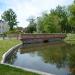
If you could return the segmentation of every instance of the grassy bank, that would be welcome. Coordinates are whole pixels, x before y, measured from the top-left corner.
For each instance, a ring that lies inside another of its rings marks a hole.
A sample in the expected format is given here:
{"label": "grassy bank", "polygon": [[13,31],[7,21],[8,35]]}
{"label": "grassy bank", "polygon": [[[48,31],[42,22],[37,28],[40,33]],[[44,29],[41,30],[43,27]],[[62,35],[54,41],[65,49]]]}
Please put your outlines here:
{"label": "grassy bank", "polygon": [[17,44],[21,43],[21,41],[14,39],[10,39],[12,40],[0,40],[0,60],[1,62],[2,56],[7,50],[13,46],[17,45]]}
{"label": "grassy bank", "polygon": [[69,33],[68,35],[67,33],[67,37],[63,40],[66,42],[71,44],[75,44],[75,34],[73,34]]}
{"label": "grassy bank", "polygon": [[[39,75],[34,73],[33,73],[21,70],[22,69],[19,69],[8,66],[0,64],[0,75]],[[0,40],[0,62],[2,58],[2,55],[9,49],[13,46],[15,46],[17,44],[21,43],[21,41],[14,39],[10,39],[12,40]]]}

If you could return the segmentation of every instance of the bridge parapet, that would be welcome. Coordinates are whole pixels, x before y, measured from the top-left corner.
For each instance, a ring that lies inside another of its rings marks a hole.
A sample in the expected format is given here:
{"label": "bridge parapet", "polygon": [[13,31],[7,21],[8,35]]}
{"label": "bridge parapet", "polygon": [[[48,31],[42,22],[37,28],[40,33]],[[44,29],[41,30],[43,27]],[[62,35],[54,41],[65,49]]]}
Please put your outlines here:
{"label": "bridge parapet", "polygon": [[56,38],[60,39],[64,39],[66,36],[66,34],[59,33],[55,34],[57,33],[53,34],[55,33],[51,34],[47,33],[42,33],[40,34],[21,34],[20,38],[22,42],[23,41],[35,41],[33,40],[37,41],[41,41],[42,40],[43,41],[52,39],[56,39]]}
{"label": "bridge parapet", "polygon": [[66,34],[21,34],[21,39],[36,39],[39,38],[37,39],[44,38],[65,38],[66,36]]}

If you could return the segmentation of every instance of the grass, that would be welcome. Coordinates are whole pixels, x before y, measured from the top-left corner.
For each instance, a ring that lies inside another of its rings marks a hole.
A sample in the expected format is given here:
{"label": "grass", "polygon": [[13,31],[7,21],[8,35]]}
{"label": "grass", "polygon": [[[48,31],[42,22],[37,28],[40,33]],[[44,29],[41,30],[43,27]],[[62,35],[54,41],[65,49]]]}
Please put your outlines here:
{"label": "grass", "polygon": [[33,73],[21,70],[21,69],[14,68],[6,65],[0,64],[0,75],[39,75],[34,73]]}
{"label": "grass", "polygon": [[75,44],[75,34],[73,34],[69,33],[68,35],[67,33],[67,36],[64,40],[66,43]]}
{"label": "grass", "polygon": [[2,55],[9,49],[13,46],[17,45],[17,44],[21,43],[21,41],[14,39],[10,39],[12,40],[0,40],[0,62],[2,58]]}
{"label": "grass", "polygon": [[[8,66],[1,64],[0,65],[0,75],[39,75],[34,73],[33,73],[21,70],[22,69],[19,69]],[[20,41],[15,39],[11,39],[9,40],[0,40],[0,62],[2,58],[2,55],[9,49],[13,46],[14,46],[22,42]]]}

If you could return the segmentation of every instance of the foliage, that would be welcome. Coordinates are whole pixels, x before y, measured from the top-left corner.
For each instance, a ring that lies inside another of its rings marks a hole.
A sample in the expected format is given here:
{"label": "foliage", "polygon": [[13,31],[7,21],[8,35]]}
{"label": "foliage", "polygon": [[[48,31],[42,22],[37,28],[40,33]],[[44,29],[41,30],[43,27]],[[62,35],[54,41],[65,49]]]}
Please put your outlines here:
{"label": "foliage", "polygon": [[65,7],[58,6],[58,8],[57,6],[55,10],[53,9],[49,12],[51,13],[45,13],[40,17],[37,19],[37,23],[39,26],[39,30],[40,32],[53,33],[63,32],[67,31],[66,28],[68,19],[67,21],[67,10],[66,12]]}
{"label": "foliage", "polygon": [[9,10],[5,11],[4,12],[1,17],[2,17],[2,19],[6,21],[7,22],[8,22],[9,27],[10,25],[10,30],[13,30],[13,28],[16,24],[17,26],[17,18],[16,20],[17,17],[15,13],[12,9],[7,9]]}
{"label": "foliage", "polygon": [[34,17],[31,17],[28,19],[29,23],[28,27],[25,28],[25,32],[28,33],[32,33],[36,31],[36,25]]}
{"label": "foliage", "polygon": [[67,37],[63,40],[66,42],[71,44],[75,44],[75,34],[69,34],[71,33],[67,34]]}
{"label": "foliage", "polygon": [[[74,1],[71,5],[67,7],[58,5],[55,9],[51,9],[49,13],[45,12],[40,16],[36,18],[36,19],[32,16],[28,18],[29,24],[28,25],[24,30],[25,33],[32,33],[36,32],[43,33],[70,33],[75,32],[75,0]],[[15,25],[17,25],[17,18],[16,20],[17,17],[15,13],[12,9],[10,9],[6,11],[2,14],[2,19],[6,21],[6,23],[7,21],[10,27],[10,30],[13,30]]]}
{"label": "foliage", "polygon": [[35,30],[35,32],[38,31],[40,33],[70,33],[75,32],[75,0],[74,1],[74,3],[67,7],[62,6],[64,7],[58,5],[55,9],[51,9],[49,13],[45,12],[40,16],[36,18],[36,22],[35,20],[36,24],[35,22],[36,25],[34,25],[34,19],[33,19],[32,23],[30,19],[28,27],[24,30],[26,30],[30,32],[28,33],[33,33]]}
{"label": "foliage", "polygon": [[69,8],[71,15],[69,17],[69,24],[70,24],[72,28],[72,32],[73,30],[75,33],[75,3],[71,5],[70,4]]}
{"label": "foliage", "polygon": [[67,21],[67,11],[65,10],[68,10],[64,7],[58,6],[57,8],[56,6],[55,13],[59,18],[59,24],[61,28],[61,32],[66,32],[67,30],[66,31]]}
{"label": "foliage", "polygon": [[69,6],[69,9],[72,15],[75,15],[75,4],[73,4]]}

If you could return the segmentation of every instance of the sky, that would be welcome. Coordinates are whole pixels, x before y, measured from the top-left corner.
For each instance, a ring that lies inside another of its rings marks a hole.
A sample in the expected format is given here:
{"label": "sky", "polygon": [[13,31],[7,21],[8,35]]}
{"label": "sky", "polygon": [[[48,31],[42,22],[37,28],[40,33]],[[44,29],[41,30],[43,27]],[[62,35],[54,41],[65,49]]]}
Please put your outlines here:
{"label": "sky", "polygon": [[59,5],[63,6],[67,6],[71,4],[72,4],[73,0],[0,0],[0,20],[1,18],[1,14],[5,11],[11,8],[11,10],[12,8],[15,13],[16,13],[17,17],[17,21],[20,22],[18,24],[19,28],[20,26],[23,27],[27,27],[28,23],[27,19],[31,16],[33,16],[37,17],[41,15],[42,13],[42,12],[46,11],[50,11],[50,10],[55,8],[55,7]]}

